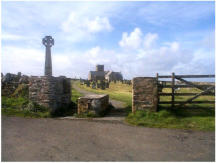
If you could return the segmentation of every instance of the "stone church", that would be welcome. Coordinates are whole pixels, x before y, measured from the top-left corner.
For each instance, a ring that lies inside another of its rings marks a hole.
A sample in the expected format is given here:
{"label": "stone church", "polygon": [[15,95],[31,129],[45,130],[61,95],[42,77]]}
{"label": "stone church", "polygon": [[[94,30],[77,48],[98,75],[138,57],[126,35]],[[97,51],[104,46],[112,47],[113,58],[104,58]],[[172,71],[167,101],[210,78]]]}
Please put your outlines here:
{"label": "stone church", "polygon": [[105,79],[109,81],[119,81],[123,80],[123,76],[122,76],[121,72],[108,71],[104,71],[104,65],[96,65],[96,71],[90,71],[88,75],[88,80],[105,80]]}

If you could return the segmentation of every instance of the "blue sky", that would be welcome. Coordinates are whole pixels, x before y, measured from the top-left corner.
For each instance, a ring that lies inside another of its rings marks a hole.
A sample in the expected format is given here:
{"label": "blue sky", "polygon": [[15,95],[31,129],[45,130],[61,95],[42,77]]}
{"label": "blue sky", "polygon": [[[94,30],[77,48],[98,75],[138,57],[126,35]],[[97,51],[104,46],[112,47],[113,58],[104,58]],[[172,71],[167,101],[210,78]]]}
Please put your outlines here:
{"label": "blue sky", "polygon": [[214,9],[214,2],[132,2],[32,2],[28,1],[24,2],[8,2],[4,1],[2,4],[2,71],[4,74],[8,72],[14,73],[21,72],[28,75],[44,75],[45,49],[41,42],[42,38],[47,35],[51,35],[55,40],[55,44],[52,48],[53,72],[54,76],[64,75],[68,77],[78,77],[87,78],[88,71],[94,70],[96,64],[105,64],[105,70],[121,71],[124,77],[128,79],[139,76],[155,76],[156,73],[163,74],[169,74],[173,72],[177,74],[214,74],[214,66],[215,62],[214,53],[214,18],[215,14]]}

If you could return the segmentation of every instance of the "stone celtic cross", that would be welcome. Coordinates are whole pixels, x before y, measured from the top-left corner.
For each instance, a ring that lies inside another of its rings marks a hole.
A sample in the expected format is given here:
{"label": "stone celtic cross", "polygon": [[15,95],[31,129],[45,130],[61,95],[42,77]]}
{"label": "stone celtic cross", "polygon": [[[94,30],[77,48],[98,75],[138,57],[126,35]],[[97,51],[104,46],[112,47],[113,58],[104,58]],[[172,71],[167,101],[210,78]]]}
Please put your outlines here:
{"label": "stone celtic cross", "polygon": [[45,65],[45,76],[52,76],[52,67],[51,52],[51,48],[54,44],[54,39],[50,36],[45,36],[42,41],[43,45],[45,45],[46,49]]}

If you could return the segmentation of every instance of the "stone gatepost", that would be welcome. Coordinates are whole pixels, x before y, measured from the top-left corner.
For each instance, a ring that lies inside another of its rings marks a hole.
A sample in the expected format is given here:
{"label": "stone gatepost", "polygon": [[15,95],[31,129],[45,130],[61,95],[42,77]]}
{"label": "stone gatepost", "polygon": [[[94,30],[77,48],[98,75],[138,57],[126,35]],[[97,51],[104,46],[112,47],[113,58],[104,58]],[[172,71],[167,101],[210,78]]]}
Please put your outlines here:
{"label": "stone gatepost", "polygon": [[136,110],[144,110],[157,111],[158,101],[157,82],[156,78],[150,77],[135,77],[137,78],[133,78],[132,83],[132,110],[133,114]]}

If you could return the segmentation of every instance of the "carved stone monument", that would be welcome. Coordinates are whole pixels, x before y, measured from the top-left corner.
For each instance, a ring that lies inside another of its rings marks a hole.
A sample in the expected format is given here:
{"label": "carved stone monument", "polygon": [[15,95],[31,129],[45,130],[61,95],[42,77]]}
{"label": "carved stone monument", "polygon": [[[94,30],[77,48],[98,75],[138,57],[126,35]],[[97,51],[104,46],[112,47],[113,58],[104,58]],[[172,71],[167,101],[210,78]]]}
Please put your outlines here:
{"label": "carved stone monument", "polygon": [[54,39],[50,36],[45,36],[42,41],[43,45],[45,45],[46,49],[45,65],[45,76],[52,76],[52,67],[51,52],[51,48],[54,44]]}

